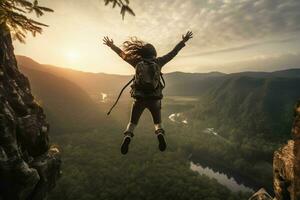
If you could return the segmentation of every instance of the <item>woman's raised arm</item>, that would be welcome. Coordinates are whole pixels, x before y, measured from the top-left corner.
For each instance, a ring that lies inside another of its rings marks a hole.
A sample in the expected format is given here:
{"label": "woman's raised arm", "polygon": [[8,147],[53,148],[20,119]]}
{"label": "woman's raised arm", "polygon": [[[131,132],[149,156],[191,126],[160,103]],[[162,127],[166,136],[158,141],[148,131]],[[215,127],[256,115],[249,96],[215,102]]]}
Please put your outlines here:
{"label": "woman's raised arm", "polygon": [[157,58],[159,65],[162,67],[176,56],[181,49],[185,46],[185,42],[186,42],[193,37],[193,35],[192,31],[188,31],[185,35],[182,35],[182,41],[181,41],[176,45],[174,49],[167,54],[161,57]]}
{"label": "woman's raised arm", "polygon": [[135,63],[134,63],[130,60],[128,60],[126,55],[120,48],[115,45],[114,44],[113,40],[111,39],[107,36],[106,35],[103,39],[103,44],[108,46],[109,47],[115,52],[125,61],[134,67],[135,67]]}

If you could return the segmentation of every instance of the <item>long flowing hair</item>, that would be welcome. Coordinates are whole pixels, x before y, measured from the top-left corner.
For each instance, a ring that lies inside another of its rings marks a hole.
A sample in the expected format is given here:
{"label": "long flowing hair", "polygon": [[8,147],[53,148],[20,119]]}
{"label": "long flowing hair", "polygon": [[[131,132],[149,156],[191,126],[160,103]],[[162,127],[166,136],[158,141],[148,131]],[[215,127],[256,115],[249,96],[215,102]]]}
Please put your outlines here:
{"label": "long flowing hair", "polygon": [[138,39],[137,37],[130,37],[129,40],[125,41],[123,44],[123,50],[127,59],[130,60],[145,58],[153,57],[154,55],[156,58],[156,51],[153,45],[150,44]]}

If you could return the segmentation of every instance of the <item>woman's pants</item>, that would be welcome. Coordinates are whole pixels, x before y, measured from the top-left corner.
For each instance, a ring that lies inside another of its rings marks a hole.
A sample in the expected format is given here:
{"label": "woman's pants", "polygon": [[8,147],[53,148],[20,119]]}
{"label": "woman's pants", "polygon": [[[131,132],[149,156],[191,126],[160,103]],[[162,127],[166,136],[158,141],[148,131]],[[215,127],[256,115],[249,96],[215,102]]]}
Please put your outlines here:
{"label": "woman's pants", "polygon": [[134,100],[133,104],[132,105],[130,121],[125,132],[133,133],[134,129],[138,123],[139,120],[144,110],[147,108],[151,113],[155,128],[155,131],[162,130],[161,121],[161,101],[160,99],[158,100]]}

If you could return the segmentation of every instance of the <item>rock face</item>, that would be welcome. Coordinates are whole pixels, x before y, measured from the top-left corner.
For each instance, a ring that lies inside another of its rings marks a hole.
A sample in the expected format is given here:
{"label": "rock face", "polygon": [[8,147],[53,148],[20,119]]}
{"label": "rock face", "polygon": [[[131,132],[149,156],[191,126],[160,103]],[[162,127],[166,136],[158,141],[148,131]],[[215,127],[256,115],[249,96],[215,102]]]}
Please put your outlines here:
{"label": "rock face", "polygon": [[11,35],[4,26],[0,26],[0,200],[11,199],[44,199],[49,191],[55,186],[56,181],[60,174],[60,168],[61,162],[58,148],[49,145],[49,140],[48,136],[49,126],[42,108],[36,103],[32,95],[28,79],[23,74],[19,72],[13,50]]}
{"label": "rock face", "polygon": [[[292,128],[292,140],[289,140],[286,145],[274,152],[273,163],[273,173],[274,177],[273,184],[275,196],[274,200],[300,200],[300,99],[295,107],[295,117],[294,122]],[[261,189],[248,200],[272,200],[271,196],[263,189]]]}
{"label": "rock face", "polygon": [[274,153],[273,165],[274,181],[274,192],[277,200],[300,200],[300,100],[295,107],[295,118],[292,129],[292,136],[293,140],[288,141],[288,143]]}
{"label": "rock face", "polygon": [[290,140],[287,145],[286,145],[274,153],[273,168],[274,180],[273,185],[274,183],[274,188],[275,194],[278,200],[283,199],[291,199],[290,197],[290,193],[292,189],[292,183],[294,179],[294,174],[293,170],[294,162],[295,159],[293,151],[294,145],[294,141]]}

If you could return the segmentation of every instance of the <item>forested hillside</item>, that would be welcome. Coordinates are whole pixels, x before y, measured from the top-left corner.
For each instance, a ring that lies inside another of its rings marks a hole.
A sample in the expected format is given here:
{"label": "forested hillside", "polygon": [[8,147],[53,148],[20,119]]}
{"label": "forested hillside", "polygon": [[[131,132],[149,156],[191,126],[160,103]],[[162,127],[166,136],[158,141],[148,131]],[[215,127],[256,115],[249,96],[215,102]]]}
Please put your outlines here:
{"label": "forested hillside", "polygon": [[51,128],[54,133],[66,131],[77,131],[90,130],[98,124],[103,123],[103,119],[105,115],[103,109],[99,104],[97,105],[84,90],[72,82],[65,79],[37,69],[25,68],[21,68],[22,72],[27,76],[28,76],[32,86],[32,90],[39,104],[40,104],[44,107],[47,114],[48,119],[51,124]]}
{"label": "forested hillside", "polygon": [[[213,124],[219,127],[231,126],[232,127],[237,127],[247,132],[251,132],[252,136],[262,136],[269,140],[273,141],[284,137],[288,137],[292,122],[292,112],[294,104],[300,97],[300,78],[295,77],[277,77],[274,74],[274,77],[258,78],[243,76],[226,78],[223,82],[212,89],[201,98],[205,102],[194,111],[196,118],[214,118],[217,124]],[[292,76],[297,75],[297,73],[293,73]]]}

